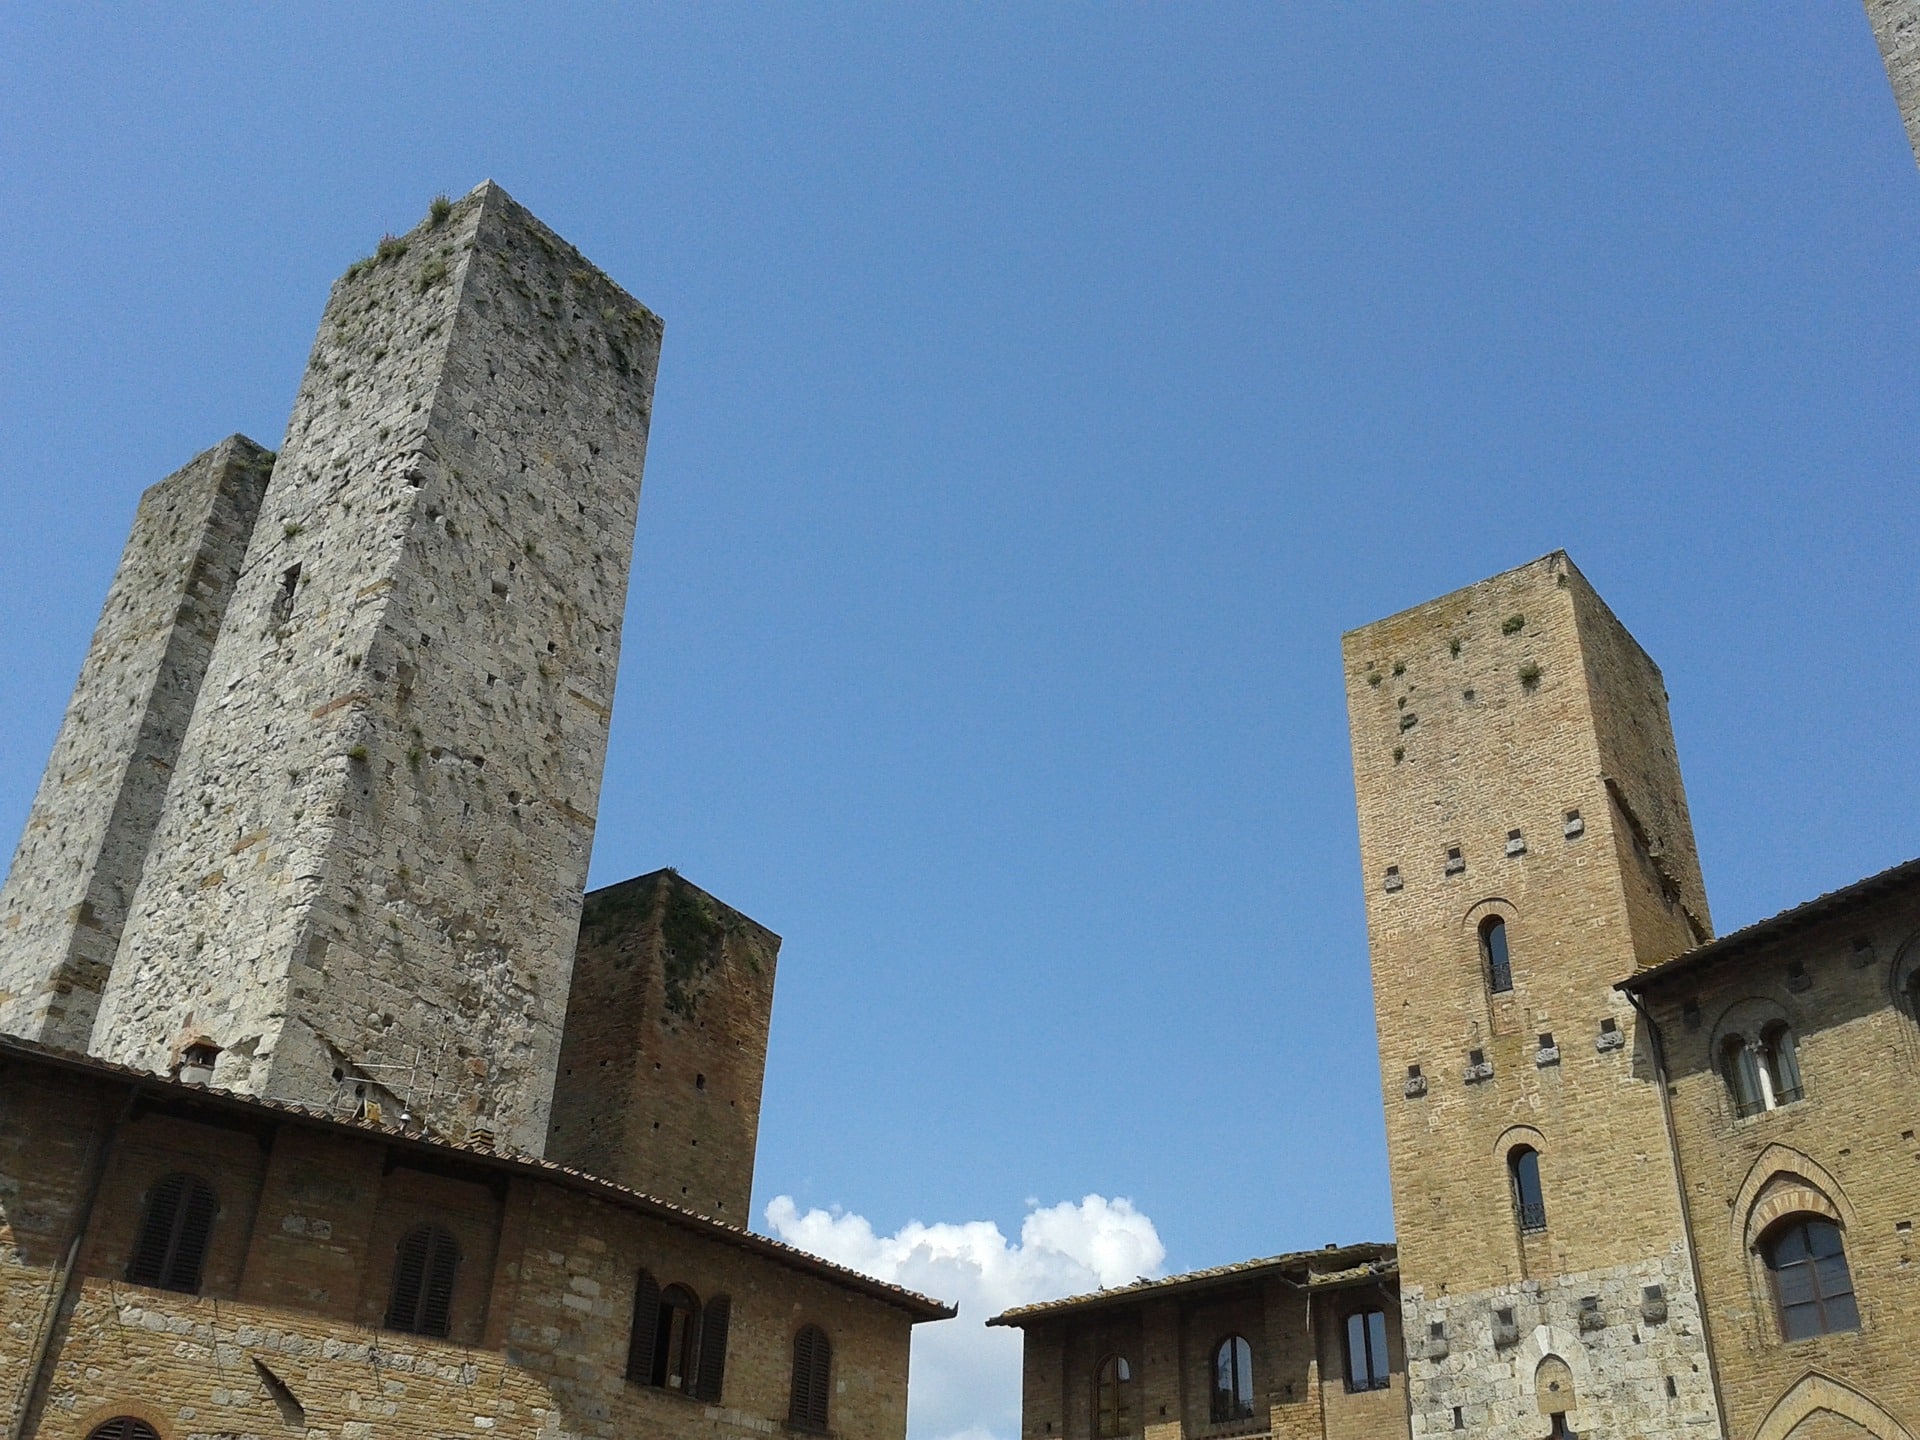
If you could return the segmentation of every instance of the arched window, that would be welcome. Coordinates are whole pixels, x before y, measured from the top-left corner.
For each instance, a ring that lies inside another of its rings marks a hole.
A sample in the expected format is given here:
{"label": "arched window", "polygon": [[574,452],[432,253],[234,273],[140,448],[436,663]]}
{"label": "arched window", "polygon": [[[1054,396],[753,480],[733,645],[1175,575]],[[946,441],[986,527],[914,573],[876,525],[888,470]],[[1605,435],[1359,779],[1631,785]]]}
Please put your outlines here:
{"label": "arched window", "polygon": [[437,1224],[425,1223],[412,1228],[401,1240],[397,1255],[390,1301],[385,1322],[387,1329],[443,1338],[449,1335],[451,1302],[459,1256],[458,1247],[451,1233]]}
{"label": "arched window", "polygon": [[1907,975],[1902,988],[1910,1012],[1916,1020],[1920,1020],[1920,964],[1916,964]]}
{"label": "arched window", "polygon": [[1390,1383],[1386,1337],[1386,1316],[1382,1310],[1353,1313],[1348,1317],[1346,1334],[1347,1360],[1347,1389],[1352,1392],[1386,1389]]}
{"label": "arched window", "polygon": [[171,1173],[152,1187],[127,1269],[129,1283],[194,1294],[200,1290],[204,1260],[218,1207],[215,1193],[208,1183],[192,1173]]}
{"label": "arched window", "polygon": [[801,1328],[794,1336],[789,1423],[797,1428],[825,1432],[828,1422],[828,1404],[831,1373],[831,1344],[825,1332],[816,1325],[809,1324]]}
{"label": "arched window", "polygon": [[1770,1088],[1772,1105],[1786,1105],[1802,1099],[1804,1095],[1797,1055],[1797,1045],[1791,1028],[1783,1021],[1766,1027],[1762,1035],[1761,1054]]}
{"label": "arched window", "polygon": [[144,1420],[130,1416],[120,1416],[104,1422],[89,1433],[88,1440],[160,1440],[156,1430]]}
{"label": "arched window", "polygon": [[1251,1350],[1246,1338],[1234,1334],[1219,1342],[1213,1354],[1210,1417],[1214,1423],[1252,1418],[1253,1413],[1253,1385],[1251,1371]]}
{"label": "arched window", "polygon": [[1747,1117],[1764,1111],[1768,1106],[1757,1057],[1745,1038],[1738,1034],[1730,1034],[1722,1041],[1721,1054],[1722,1068],[1739,1117]]}
{"label": "arched window", "polygon": [[1763,1235],[1759,1249],[1771,1278],[1781,1334],[1788,1341],[1834,1332],[1859,1329],[1860,1320],[1839,1226],[1824,1217],[1809,1215],[1789,1216]]}
{"label": "arched window", "polygon": [[1524,1232],[1542,1231],[1548,1226],[1540,1175],[1538,1152],[1527,1146],[1519,1146],[1509,1153],[1508,1162],[1513,1201],[1519,1227]]}
{"label": "arched window", "polygon": [[1494,993],[1510,992],[1513,988],[1512,973],[1505,920],[1497,914],[1484,919],[1479,928],[1480,944],[1489,990]]}
{"label": "arched window", "polygon": [[1134,1428],[1134,1388],[1130,1365],[1126,1358],[1117,1354],[1110,1354],[1103,1359],[1097,1368],[1095,1386],[1095,1435],[1103,1440],[1132,1435]]}

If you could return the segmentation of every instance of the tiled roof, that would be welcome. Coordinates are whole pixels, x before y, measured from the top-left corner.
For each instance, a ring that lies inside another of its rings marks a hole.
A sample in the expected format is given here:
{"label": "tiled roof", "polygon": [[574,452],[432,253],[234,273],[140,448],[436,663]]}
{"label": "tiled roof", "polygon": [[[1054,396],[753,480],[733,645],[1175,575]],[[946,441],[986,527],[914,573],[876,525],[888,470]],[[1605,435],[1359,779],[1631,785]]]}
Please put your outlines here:
{"label": "tiled roof", "polygon": [[1303,1272],[1306,1287],[1328,1286],[1368,1279],[1393,1277],[1398,1274],[1396,1247],[1390,1243],[1372,1242],[1295,1252],[1193,1271],[1157,1280],[1142,1278],[1131,1284],[1012,1308],[986,1321],[987,1325],[1021,1325],[1030,1319],[1055,1316],[1062,1313],[1137,1301],[1166,1294],[1229,1284],[1268,1273]]}
{"label": "tiled roof", "polygon": [[1637,992],[1663,982],[1677,973],[1693,971],[1701,966],[1759,946],[1804,927],[1825,921],[1855,906],[1867,904],[1907,887],[1920,887],[1920,857],[1875,874],[1707,942],[1666,961],[1640,971],[1617,983],[1615,990]]}
{"label": "tiled roof", "polygon": [[17,1060],[130,1083],[176,1103],[276,1117],[314,1128],[358,1134],[402,1149],[461,1157],[463,1162],[496,1171],[544,1180],[733,1245],[904,1310],[917,1322],[951,1318],[958,1313],[954,1306],[842,1267],[789,1245],[556,1162],[516,1152],[501,1152],[477,1143],[460,1144],[412,1132],[393,1122],[343,1118],[309,1106],[184,1083],[174,1078],[0,1034],[0,1061]]}

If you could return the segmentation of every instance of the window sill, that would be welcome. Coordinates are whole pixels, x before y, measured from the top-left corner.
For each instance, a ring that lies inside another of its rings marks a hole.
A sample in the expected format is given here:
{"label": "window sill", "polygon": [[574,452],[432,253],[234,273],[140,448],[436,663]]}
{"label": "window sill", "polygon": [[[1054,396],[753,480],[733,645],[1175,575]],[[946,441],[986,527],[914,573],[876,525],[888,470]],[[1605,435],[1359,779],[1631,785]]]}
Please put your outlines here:
{"label": "window sill", "polygon": [[1742,1114],[1736,1109],[1734,1120],[1735,1125],[1748,1125],[1764,1120],[1768,1117],[1790,1112],[1795,1112],[1806,1103],[1806,1098],[1803,1094],[1793,1099],[1771,1107]]}

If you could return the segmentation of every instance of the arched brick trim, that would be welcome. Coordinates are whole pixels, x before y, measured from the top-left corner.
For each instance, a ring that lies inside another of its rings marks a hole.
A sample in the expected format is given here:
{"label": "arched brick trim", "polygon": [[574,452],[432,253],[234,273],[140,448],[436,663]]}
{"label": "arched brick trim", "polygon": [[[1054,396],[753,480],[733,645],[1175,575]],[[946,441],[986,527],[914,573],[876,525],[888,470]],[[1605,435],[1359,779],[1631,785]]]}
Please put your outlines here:
{"label": "arched brick trim", "polygon": [[1826,1375],[1810,1371],[1781,1396],[1754,1434],[1754,1440],[1785,1440],[1798,1425],[1817,1412],[1825,1410],[1850,1420],[1880,1440],[1916,1440],[1914,1434],[1880,1406],[1857,1390]]}
{"label": "arched brick trim", "polygon": [[1545,1154],[1548,1148],[1546,1138],[1543,1133],[1531,1125],[1519,1124],[1510,1127],[1501,1133],[1494,1145],[1491,1152],[1502,1168],[1503,1175],[1507,1155],[1517,1145],[1525,1145]]}
{"label": "arched brick trim", "polygon": [[1499,896],[1490,896],[1481,899],[1470,906],[1462,916],[1462,928],[1476,933],[1481,922],[1489,916],[1497,914],[1509,921],[1518,918],[1518,910],[1510,900]]}
{"label": "arched brick trim", "polygon": [[1889,994],[1897,1009],[1911,1018],[1920,1019],[1913,1011],[1909,988],[1914,972],[1920,968],[1920,933],[1905,939],[1895,950],[1893,960],[1887,973]]}
{"label": "arched brick trim", "polygon": [[1795,1017],[1778,1001],[1769,997],[1751,996],[1732,1003],[1720,1015],[1710,1032],[1709,1055],[1717,1066],[1723,1042],[1729,1035],[1738,1034],[1750,1041],[1757,1041],[1766,1027],[1774,1022],[1787,1022],[1798,1033],[1802,1028]]}
{"label": "arched brick trim", "polygon": [[[1753,1162],[1737,1194],[1730,1213],[1733,1226],[1733,1238],[1743,1250],[1750,1251],[1766,1223],[1754,1225],[1757,1208],[1770,1202],[1775,1190],[1795,1183],[1816,1194],[1823,1203],[1802,1207],[1837,1220],[1844,1231],[1854,1229],[1854,1210],[1834,1176],[1805,1153],[1777,1143],[1768,1146]],[[1771,1210],[1772,1219],[1791,1211]]]}
{"label": "arched brick trim", "polygon": [[1757,1246],[1762,1235],[1778,1221],[1792,1215],[1811,1214],[1823,1216],[1845,1229],[1844,1221],[1835,1205],[1824,1193],[1796,1177],[1782,1176],[1769,1183],[1747,1216],[1744,1239],[1749,1247]]}

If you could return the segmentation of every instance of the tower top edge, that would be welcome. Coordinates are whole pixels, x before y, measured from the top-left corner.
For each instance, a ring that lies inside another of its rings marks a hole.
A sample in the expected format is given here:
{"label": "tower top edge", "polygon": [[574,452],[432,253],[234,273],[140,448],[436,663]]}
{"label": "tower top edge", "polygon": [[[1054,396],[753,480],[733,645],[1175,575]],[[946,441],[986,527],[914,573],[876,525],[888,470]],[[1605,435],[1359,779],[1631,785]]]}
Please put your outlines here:
{"label": "tower top edge", "polygon": [[1497,586],[1502,582],[1530,571],[1542,571],[1548,573],[1568,573],[1578,577],[1591,592],[1592,588],[1564,548],[1557,548],[1536,558],[1394,612],[1343,632],[1343,643],[1349,642],[1379,627],[1395,624],[1426,610],[1448,607],[1474,592]]}

